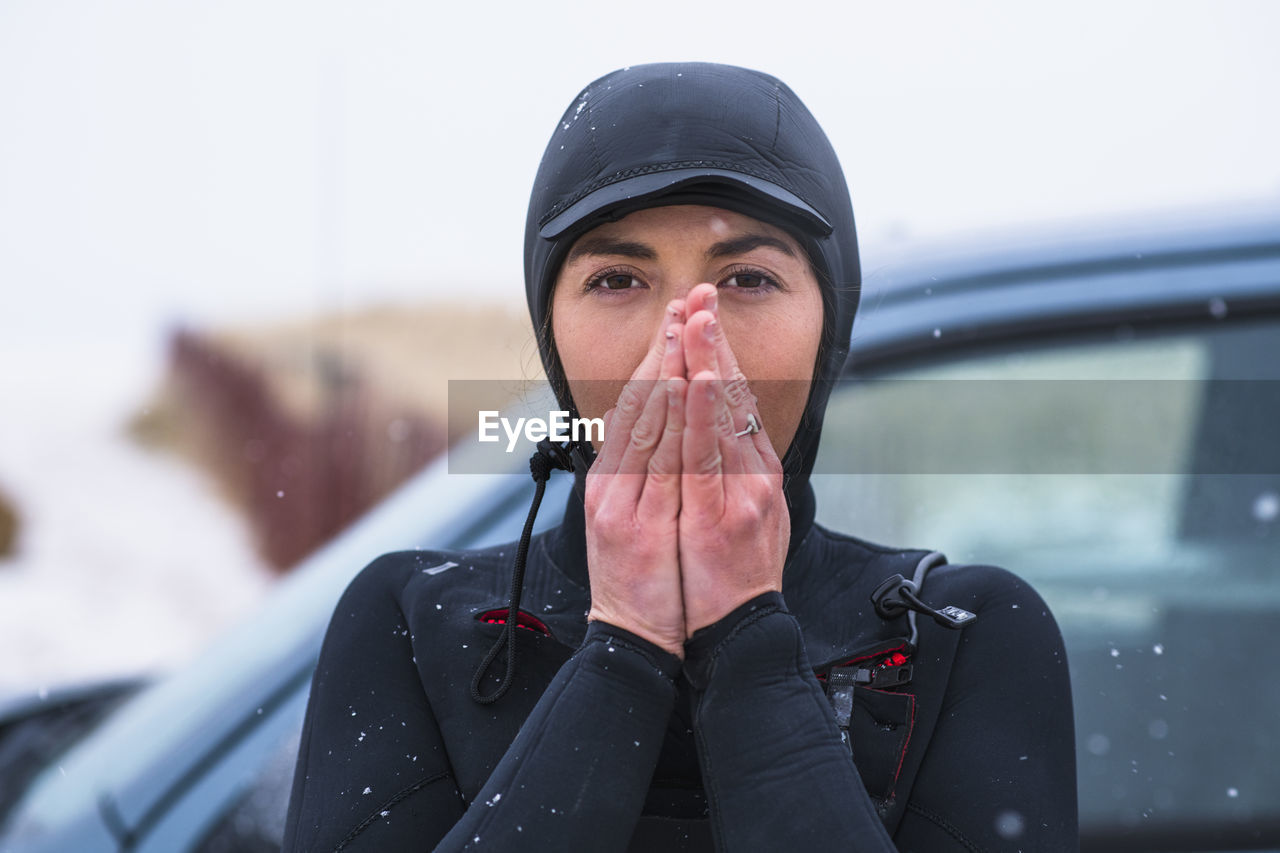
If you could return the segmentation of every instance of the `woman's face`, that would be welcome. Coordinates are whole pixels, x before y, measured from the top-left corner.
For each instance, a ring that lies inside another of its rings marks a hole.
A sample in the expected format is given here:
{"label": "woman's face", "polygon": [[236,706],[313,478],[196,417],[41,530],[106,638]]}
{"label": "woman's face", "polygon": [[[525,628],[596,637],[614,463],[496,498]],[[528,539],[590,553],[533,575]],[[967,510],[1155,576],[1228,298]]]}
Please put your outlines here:
{"label": "woman's face", "polygon": [[802,247],[783,230],[750,217],[714,207],[683,205],[649,208],[595,228],[576,241],[558,275],[552,298],[552,336],[581,417],[600,417],[613,405],[654,339],[669,301],[683,298],[699,283],[711,283],[717,287],[720,322],[741,368],[759,399],[760,418],[780,458],[786,453],[804,410],[823,327],[823,305],[818,283]]}

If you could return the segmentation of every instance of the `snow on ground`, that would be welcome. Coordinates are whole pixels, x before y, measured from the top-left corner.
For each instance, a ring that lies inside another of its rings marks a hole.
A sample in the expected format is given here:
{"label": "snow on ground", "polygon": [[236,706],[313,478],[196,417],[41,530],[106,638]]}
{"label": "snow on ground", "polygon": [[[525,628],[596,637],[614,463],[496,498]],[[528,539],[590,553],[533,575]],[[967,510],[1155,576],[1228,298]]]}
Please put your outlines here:
{"label": "snow on ground", "polygon": [[273,578],[253,549],[247,524],[215,492],[211,482],[175,458],[134,445],[122,425],[147,394],[160,357],[136,349],[87,357],[38,351],[24,354],[7,351],[0,373],[0,487],[16,505],[21,517],[17,554],[0,560],[0,695],[88,679],[170,668],[180,664],[261,599]]}

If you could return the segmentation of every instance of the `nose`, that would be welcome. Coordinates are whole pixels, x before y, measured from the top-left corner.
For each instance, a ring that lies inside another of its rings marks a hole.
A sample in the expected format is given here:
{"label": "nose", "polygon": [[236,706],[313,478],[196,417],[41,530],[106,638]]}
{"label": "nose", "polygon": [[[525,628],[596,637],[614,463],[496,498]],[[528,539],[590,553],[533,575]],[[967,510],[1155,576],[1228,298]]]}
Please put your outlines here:
{"label": "nose", "polygon": [[716,289],[715,285],[706,281],[705,279],[688,276],[671,281],[670,298],[674,301],[686,302],[701,290],[707,293],[714,293]]}

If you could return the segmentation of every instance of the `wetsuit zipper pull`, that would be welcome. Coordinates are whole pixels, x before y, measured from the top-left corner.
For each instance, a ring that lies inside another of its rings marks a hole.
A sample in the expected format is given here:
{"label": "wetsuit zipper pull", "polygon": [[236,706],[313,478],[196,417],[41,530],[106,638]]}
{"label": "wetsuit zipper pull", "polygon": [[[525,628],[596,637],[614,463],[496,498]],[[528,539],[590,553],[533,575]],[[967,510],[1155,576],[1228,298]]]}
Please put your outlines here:
{"label": "wetsuit zipper pull", "polygon": [[854,688],[857,681],[857,672],[854,667],[834,667],[827,676],[826,694],[833,710],[842,743],[852,752],[853,746],[849,732],[854,702]]}

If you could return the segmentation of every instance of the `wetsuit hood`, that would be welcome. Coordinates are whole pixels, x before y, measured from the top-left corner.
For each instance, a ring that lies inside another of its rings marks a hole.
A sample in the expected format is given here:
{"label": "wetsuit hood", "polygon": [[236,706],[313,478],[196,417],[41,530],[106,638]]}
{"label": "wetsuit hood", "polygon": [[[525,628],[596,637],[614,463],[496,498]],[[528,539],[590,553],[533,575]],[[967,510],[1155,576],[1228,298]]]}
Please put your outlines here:
{"label": "wetsuit hood", "polygon": [[[575,240],[592,228],[640,209],[672,204],[699,204],[725,208],[781,227],[801,242],[817,272],[824,302],[824,329],[806,410],[783,461],[789,504],[801,503],[816,456],[823,414],[831,388],[844,362],[861,287],[856,234],[848,190],[835,152],[813,115],[786,85],[770,75],[739,67],[706,63],[663,63],[633,66],[610,73],[588,85],[566,109],[544,153],[531,196],[525,232],[525,278],[528,303],[544,366],[562,408],[577,416],[550,331],[551,296],[559,269]],[[590,447],[575,450],[580,475],[590,463]]]}

